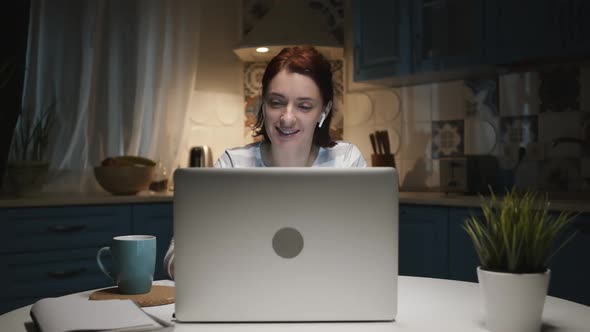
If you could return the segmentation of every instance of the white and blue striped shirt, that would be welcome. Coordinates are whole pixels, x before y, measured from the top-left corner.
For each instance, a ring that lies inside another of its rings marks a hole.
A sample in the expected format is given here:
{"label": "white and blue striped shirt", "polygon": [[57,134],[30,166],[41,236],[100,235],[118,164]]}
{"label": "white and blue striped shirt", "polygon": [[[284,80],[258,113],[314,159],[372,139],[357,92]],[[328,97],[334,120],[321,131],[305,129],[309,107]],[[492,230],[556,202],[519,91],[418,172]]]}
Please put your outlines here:
{"label": "white and blue striped shirt", "polygon": [[[332,167],[337,168],[360,167],[366,167],[367,164],[358,148],[354,145],[348,142],[338,141],[335,146],[327,148],[320,147],[317,157],[312,167]],[[261,156],[261,142],[255,142],[242,147],[227,149],[217,161],[214,167],[223,168],[237,168],[260,167],[266,167]]]}

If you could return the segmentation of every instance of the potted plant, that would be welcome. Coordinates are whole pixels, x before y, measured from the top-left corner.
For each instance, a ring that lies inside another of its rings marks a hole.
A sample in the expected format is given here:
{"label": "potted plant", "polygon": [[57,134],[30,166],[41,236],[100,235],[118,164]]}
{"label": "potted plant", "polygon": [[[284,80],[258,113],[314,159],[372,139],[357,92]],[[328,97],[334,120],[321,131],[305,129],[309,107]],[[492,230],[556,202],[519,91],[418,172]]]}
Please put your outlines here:
{"label": "potted plant", "polygon": [[487,329],[494,332],[507,331],[538,332],[541,327],[541,318],[551,272],[548,266],[549,261],[565,244],[571,240],[575,233],[568,234],[568,227],[575,218],[573,213],[564,211],[557,215],[548,212],[549,204],[548,198],[533,190],[529,190],[522,193],[512,188],[500,202],[492,192],[489,201],[482,197],[483,221],[471,215],[465,222],[464,227],[472,241],[480,262],[477,273],[486,312],[486,323]]}
{"label": "potted plant", "polygon": [[47,179],[49,168],[49,163],[46,156],[49,139],[49,135],[54,122],[55,114],[55,103],[52,103],[36,115],[31,112],[22,111],[19,117],[12,141],[12,147],[7,167],[7,179],[15,194],[19,196],[27,195],[36,192],[41,189]]}

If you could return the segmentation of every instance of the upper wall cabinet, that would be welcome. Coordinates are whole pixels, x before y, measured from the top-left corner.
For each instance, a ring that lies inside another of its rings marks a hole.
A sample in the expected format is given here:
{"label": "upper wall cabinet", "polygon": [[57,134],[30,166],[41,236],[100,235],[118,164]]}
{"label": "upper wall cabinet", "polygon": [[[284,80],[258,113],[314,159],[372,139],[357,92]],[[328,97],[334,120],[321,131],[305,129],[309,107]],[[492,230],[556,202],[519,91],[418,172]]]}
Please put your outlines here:
{"label": "upper wall cabinet", "polygon": [[590,22],[586,19],[590,13],[590,3],[586,0],[495,0],[488,3],[486,20],[487,32],[491,36],[491,44],[490,61],[496,64],[552,62],[564,59],[575,59],[590,55],[589,50],[590,42],[587,37],[590,32]]}
{"label": "upper wall cabinet", "polygon": [[484,14],[484,8],[482,2],[477,0],[417,0],[412,2],[412,39],[414,63],[414,69],[418,72],[424,72],[449,69],[478,65],[483,62],[484,56],[485,25],[483,20]]}
{"label": "upper wall cabinet", "polygon": [[558,40],[561,42],[558,46],[564,48],[569,55],[585,57],[590,55],[590,38],[588,38],[590,31],[590,1],[586,0],[551,0],[551,8],[557,15]]}
{"label": "upper wall cabinet", "polygon": [[529,59],[544,57],[555,49],[558,31],[554,29],[556,22],[551,22],[552,15],[550,11],[550,0],[497,0],[488,2],[486,21],[487,31],[490,36],[490,43],[492,47],[489,54],[489,60],[496,64],[512,63]]}
{"label": "upper wall cabinet", "polygon": [[409,0],[384,0],[358,1],[354,0],[352,5],[353,13],[352,17],[354,29],[354,81],[361,81],[372,80],[399,75],[404,75],[411,72],[410,27],[410,15]]}
{"label": "upper wall cabinet", "polygon": [[459,79],[483,73],[497,73],[504,70],[505,65],[549,63],[581,59],[590,56],[590,23],[590,1],[585,0],[390,0],[353,0],[354,76],[356,81],[380,80],[398,85],[433,82],[448,79]]}
{"label": "upper wall cabinet", "polygon": [[[452,79],[463,74],[459,70],[484,64],[485,36],[484,8],[483,0],[353,0],[354,74],[355,81],[380,80],[393,85],[413,84],[444,79]],[[443,77],[438,74],[446,70],[450,71]]]}

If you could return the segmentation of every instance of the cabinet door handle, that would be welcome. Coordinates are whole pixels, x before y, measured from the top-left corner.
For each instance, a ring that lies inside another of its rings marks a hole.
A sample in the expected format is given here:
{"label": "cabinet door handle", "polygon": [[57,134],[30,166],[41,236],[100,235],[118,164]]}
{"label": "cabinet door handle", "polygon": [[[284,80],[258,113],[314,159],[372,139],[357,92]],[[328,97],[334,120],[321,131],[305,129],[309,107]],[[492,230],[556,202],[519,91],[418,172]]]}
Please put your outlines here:
{"label": "cabinet door handle", "polygon": [[62,279],[66,279],[78,276],[79,275],[87,270],[86,268],[78,268],[76,269],[64,271],[53,271],[47,272],[47,275],[52,278],[61,280]]}
{"label": "cabinet door handle", "polygon": [[88,226],[86,225],[52,225],[47,228],[47,230],[54,233],[66,234],[78,232],[83,230]]}

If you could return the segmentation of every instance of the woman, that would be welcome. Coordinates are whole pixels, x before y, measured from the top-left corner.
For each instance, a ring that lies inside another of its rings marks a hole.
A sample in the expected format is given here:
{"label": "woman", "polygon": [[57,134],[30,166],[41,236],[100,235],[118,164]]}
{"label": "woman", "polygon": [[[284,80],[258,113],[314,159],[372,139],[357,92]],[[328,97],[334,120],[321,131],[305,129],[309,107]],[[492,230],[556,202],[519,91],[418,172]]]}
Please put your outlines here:
{"label": "woman", "polygon": [[[262,94],[263,100],[254,128],[256,136],[264,136],[261,141],[241,147],[226,150],[216,163],[215,167],[224,168],[255,167],[366,167],[366,162],[357,147],[350,143],[333,141],[330,137],[330,123],[332,118],[333,96],[333,87],[331,65],[317,50],[310,46],[284,48],[267,66],[262,79]],[[164,260],[169,276],[174,277],[174,241],[172,240]]]}

